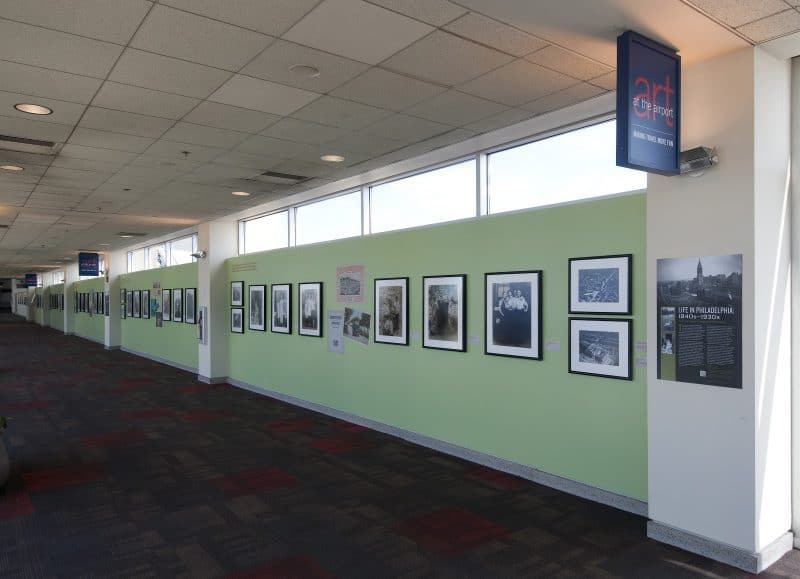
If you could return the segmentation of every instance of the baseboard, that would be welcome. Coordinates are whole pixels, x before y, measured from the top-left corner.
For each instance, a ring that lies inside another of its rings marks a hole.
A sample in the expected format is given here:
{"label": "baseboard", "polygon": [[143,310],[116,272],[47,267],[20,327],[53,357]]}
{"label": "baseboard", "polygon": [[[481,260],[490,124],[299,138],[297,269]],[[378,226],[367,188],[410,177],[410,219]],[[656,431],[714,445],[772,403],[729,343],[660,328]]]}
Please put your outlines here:
{"label": "baseboard", "polygon": [[70,334],[82,339],[103,345],[104,345],[104,340],[84,335],[77,333],[73,333],[75,334]]}
{"label": "baseboard", "polygon": [[212,378],[198,374],[197,376],[197,380],[202,383],[214,385],[215,384],[223,384],[228,383],[228,377],[222,377]]}
{"label": "baseboard", "polygon": [[648,507],[646,502],[615,493],[563,477],[545,472],[541,470],[460,446],[425,435],[379,422],[330,407],[301,399],[293,396],[263,388],[234,379],[228,379],[228,383],[236,387],[330,416],[344,420],[447,454],[520,477],[545,486],[638,515],[646,517],[648,513]]}
{"label": "baseboard", "polygon": [[194,367],[187,366],[167,359],[122,347],[118,348],[123,352],[138,356],[182,370],[196,374],[198,369]]}
{"label": "baseboard", "polygon": [[756,553],[704,537],[655,521],[648,521],[647,528],[647,537],[671,545],[738,568],[750,573],[757,574],[768,568],[794,547],[794,537],[792,533],[788,532],[766,547],[760,552]]}
{"label": "baseboard", "polygon": [[105,350],[111,351],[116,350],[120,350],[121,348],[122,347],[118,345],[114,346],[111,346],[105,345]]}

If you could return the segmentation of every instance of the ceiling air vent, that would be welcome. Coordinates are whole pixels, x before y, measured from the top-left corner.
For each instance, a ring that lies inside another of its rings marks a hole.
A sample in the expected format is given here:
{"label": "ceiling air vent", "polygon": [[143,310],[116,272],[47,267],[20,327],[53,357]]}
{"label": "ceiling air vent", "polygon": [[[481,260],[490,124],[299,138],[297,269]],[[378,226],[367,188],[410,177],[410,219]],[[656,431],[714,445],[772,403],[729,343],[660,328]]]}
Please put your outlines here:
{"label": "ceiling air vent", "polygon": [[4,135],[0,135],[0,150],[4,150],[27,153],[50,155],[56,154],[60,148],[60,144],[54,142],[32,139]]}
{"label": "ceiling air vent", "polygon": [[134,232],[118,232],[116,235],[120,237],[127,238],[139,237],[143,237],[147,235],[146,233]]}
{"label": "ceiling air vent", "polygon": [[273,184],[284,185],[294,185],[305,181],[309,179],[309,177],[271,171],[267,171],[253,178],[254,181]]}

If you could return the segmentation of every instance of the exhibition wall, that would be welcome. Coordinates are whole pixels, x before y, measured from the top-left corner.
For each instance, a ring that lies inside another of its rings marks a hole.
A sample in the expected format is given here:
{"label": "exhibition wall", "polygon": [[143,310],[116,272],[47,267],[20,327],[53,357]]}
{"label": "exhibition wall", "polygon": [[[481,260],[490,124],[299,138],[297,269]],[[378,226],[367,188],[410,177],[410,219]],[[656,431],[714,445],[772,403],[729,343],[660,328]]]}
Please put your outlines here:
{"label": "exhibition wall", "polygon": [[[156,327],[156,316],[152,313],[150,319],[129,317],[120,320],[121,330],[121,347],[126,350],[194,371],[198,368],[198,358],[197,325],[164,320],[162,328]],[[157,298],[153,285],[158,283],[162,289],[185,288],[196,288],[198,280],[198,263],[189,264],[120,275],[118,283],[119,289],[110,298],[120,301],[119,290],[149,290],[151,299]]]}
{"label": "exhibition wall", "polygon": [[[288,335],[269,332],[250,331],[245,323],[244,334],[228,334],[230,379],[305,400],[538,469],[642,501],[647,501],[646,371],[632,364],[632,381],[568,373],[568,258],[632,253],[632,315],[619,318],[633,320],[632,344],[645,341],[646,199],[642,193],[594,201],[478,218],[440,225],[240,256],[227,261],[228,281],[243,281],[246,305],[249,284],[292,283],[292,333]],[[347,339],[343,356],[327,352],[327,339],[298,335],[298,283],[323,281],[323,329],[327,335],[327,311],[346,308],[335,300],[336,266],[364,265],[365,300],[351,306],[373,315],[373,278],[409,277],[409,347],[374,343],[372,332],[367,346]],[[542,269],[543,360],[489,356],[484,353],[484,273]],[[467,274],[467,352],[422,349],[422,276]],[[146,272],[148,280],[160,272]],[[645,356],[634,350],[633,358]]]}
{"label": "exhibition wall", "polygon": [[[104,343],[105,328],[104,315],[97,313],[85,312],[74,312],[74,332],[77,336],[101,343]],[[93,299],[95,293],[104,291],[104,277],[100,277],[92,279],[76,282],[71,285],[69,291],[73,296],[74,300],[74,293],[90,293]],[[74,310],[74,301],[70,304]]]}
{"label": "exhibition wall", "polygon": [[42,325],[44,321],[45,311],[43,307],[43,299],[45,299],[45,290],[42,288],[35,288],[35,294],[37,298],[35,307],[33,311],[34,315],[34,320],[37,324]]}
{"label": "exhibition wall", "polygon": [[[64,311],[60,309],[48,309],[49,321],[49,326],[52,328],[63,332],[64,328]],[[49,293],[52,296],[56,296],[63,295],[64,291],[64,284],[55,284],[48,287]]]}

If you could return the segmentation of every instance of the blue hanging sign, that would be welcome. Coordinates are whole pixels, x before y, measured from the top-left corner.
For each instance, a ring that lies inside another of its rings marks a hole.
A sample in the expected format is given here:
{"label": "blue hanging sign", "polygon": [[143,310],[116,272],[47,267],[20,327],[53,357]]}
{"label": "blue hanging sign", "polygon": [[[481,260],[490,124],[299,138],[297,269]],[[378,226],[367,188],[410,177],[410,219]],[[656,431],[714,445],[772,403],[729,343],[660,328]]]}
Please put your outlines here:
{"label": "blue hanging sign", "polygon": [[99,253],[79,252],[79,276],[99,276]]}
{"label": "blue hanging sign", "polygon": [[25,286],[28,287],[37,287],[38,285],[38,275],[34,273],[32,274],[25,274]]}
{"label": "blue hanging sign", "polygon": [[680,174],[680,56],[672,49],[629,30],[617,38],[617,166],[630,168],[665,175]]}

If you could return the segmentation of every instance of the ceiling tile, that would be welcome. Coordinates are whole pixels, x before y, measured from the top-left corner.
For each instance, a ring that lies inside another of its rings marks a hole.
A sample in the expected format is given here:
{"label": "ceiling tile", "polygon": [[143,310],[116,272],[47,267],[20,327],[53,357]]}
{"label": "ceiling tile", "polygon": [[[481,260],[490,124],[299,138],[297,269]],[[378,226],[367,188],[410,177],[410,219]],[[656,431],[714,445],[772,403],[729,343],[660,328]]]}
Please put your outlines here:
{"label": "ceiling tile", "polygon": [[0,17],[83,36],[120,44],[127,43],[151,6],[151,2],[144,0],[71,0],[67,3],[60,0],[25,0],[0,3]]}
{"label": "ceiling tile", "polygon": [[753,41],[759,43],[800,30],[800,12],[791,9],[784,12],[742,26],[736,29]]}
{"label": "ceiling tile", "polygon": [[[370,68],[366,64],[279,39],[240,71],[247,75],[324,94]],[[295,65],[308,65],[317,68],[321,73],[316,77],[307,77],[293,72],[289,69]]]}
{"label": "ceiling tile", "polygon": [[491,131],[509,126],[530,118],[534,115],[529,111],[521,109],[508,109],[503,112],[469,124],[465,125],[465,128],[478,133],[482,133]]}
{"label": "ceiling tile", "polygon": [[[166,161],[176,159],[181,160],[185,159],[197,162],[209,162],[226,151],[222,149],[186,143],[181,143],[163,140],[158,140],[145,151],[144,155],[151,157],[159,157]],[[188,151],[190,155],[185,155],[183,151]]]}
{"label": "ceiling tile", "polygon": [[405,142],[394,140],[386,137],[359,132],[344,135],[326,144],[328,148],[334,151],[352,151],[357,153],[373,155],[381,155],[405,146]]}
{"label": "ceiling tile", "polygon": [[340,128],[289,118],[285,118],[260,133],[263,135],[274,138],[301,143],[312,144],[320,144],[329,142],[349,132],[347,129]]}
{"label": "ceiling tile", "polygon": [[280,116],[262,112],[206,101],[199,105],[183,119],[184,121],[249,133],[257,133],[280,119]]}
{"label": "ceiling tile", "polygon": [[102,83],[100,79],[87,77],[0,60],[0,76],[3,80],[3,88],[10,91],[84,104],[88,104]]}
{"label": "ceiling tile", "polygon": [[201,101],[197,99],[144,88],[107,81],[103,85],[93,101],[94,106],[146,115],[171,119],[179,119],[194,108]]}
{"label": "ceiling tile", "polygon": [[547,42],[520,30],[479,14],[468,13],[444,28],[448,31],[479,43],[519,57],[523,56],[546,46]]}
{"label": "ceiling tile", "polygon": [[132,135],[103,131],[80,127],[77,127],[69,139],[69,144],[78,145],[100,149],[111,149],[117,151],[123,151],[133,153],[139,153],[143,151],[153,143],[155,139]]}
{"label": "ceiling tile", "polygon": [[368,0],[370,3],[382,6],[389,9],[422,21],[437,27],[442,26],[454,20],[467,12],[467,10],[446,0],[425,0],[423,3],[419,0]]}
{"label": "ceiling tile", "polygon": [[780,0],[690,0],[690,3],[729,26],[736,27],[777,13],[786,10],[786,3]]}
{"label": "ceiling tile", "polygon": [[213,92],[231,76],[229,72],[154,54],[127,48],[109,76],[109,80],[192,97],[205,98]]}
{"label": "ceiling tile", "polygon": [[196,15],[159,5],[155,5],[130,43],[132,47],[215,67],[233,71],[238,70],[273,41],[271,37]]}
{"label": "ceiling tile", "polygon": [[443,87],[378,68],[372,68],[360,76],[331,92],[333,96],[375,106],[398,111],[402,110],[445,91]]}
{"label": "ceiling tile", "polygon": [[29,119],[0,116],[0,134],[24,138],[46,140],[56,142],[64,142],[67,138],[72,130],[71,126]]}
{"label": "ceiling tile", "polygon": [[566,107],[587,100],[605,92],[603,89],[587,83],[581,83],[560,91],[549,95],[524,105],[524,108],[538,114]]}
{"label": "ceiling tile", "polygon": [[79,125],[80,127],[145,137],[158,138],[173,125],[174,121],[167,119],[89,106]]}
{"label": "ceiling tile", "polygon": [[391,114],[389,111],[349,101],[327,96],[323,96],[304,108],[297,111],[292,116],[299,119],[339,127],[357,130]]}
{"label": "ceiling tile", "polygon": [[212,95],[208,99],[216,102],[260,111],[285,116],[308,104],[321,95],[312,92],[242,75],[235,75]]}
{"label": "ceiling tile", "polygon": [[384,62],[382,67],[432,82],[445,85],[460,84],[514,60],[510,56],[442,31],[437,31]]}
{"label": "ceiling tile", "polygon": [[595,85],[606,90],[616,90],[616,70],[606,74],[590,80],[591,84]]}
{"label": "ceiling tile", "polygon": [[231,148],[242,142],[249,135],[246,133],[226,130],[224,129],[202,125],[183,122],[178,122],[175,126],[165,133],[162,138],[166,140],[224,148]]}
{"label": "ceiling tile", "polygon": [[122,51],[122,47],[112,44],[80,37],[64,33],[0,19],[0,55],[6,60],[83,75],[104,78]]}
{"label": "ceiling tile", "polygon": [[[2,115],[30,120],[35,119],[42,122],[50,122],[68,125],[73,125],[78,122],[86,106],[81,104],[9,92],[0,91],[0,110]],[[32,103],[49,107],[53,112],[48,115],[34,115],[17,111],[13,106],[21,103]]]}
{"label": "ceiling tile", "polygon": [[301,175],[307,177],[320,177],[330,175],[337,170],[336,166],[329,164],[317,163],[291,160],[283,161],[271,169],[277,172],[295,175]]}
{"label": "ceiling tile", "polygon": [[490,72],[459,87],[463,91],[511,106],[517,106],[521,104],[578,83],[575,79],[520,59],[512,63]]}
{"label": "ceiling tile", "polygon": [[67,157],[69,158],[95,160],[99,161],[127,163],[135,158],[136,154],[131,152],[86,146],[70,143],[65,144],[59,153],[59,158]]}
{"label": "ceiling tile", "polygon": [[227,165],[237,167],[256,170],[262,172],[282,160],[277,156],[269,156],[261,154],[256,154],[248,153],[237,150],[227,152],[221,155],[214,160],[215,164]]}
{"label": "ceiling tile", "polygon": [[280,36],[318,4],[319,0],[226,0],[222,2],[218,0],[161,0],[161,3],[218,20],[274,36]]}
{"label": "ceiling tile", "polygon": [[405,142],[406,144],[421,141],[441,133],[447,132],[453,129],[450,126],[428,120],[401,114],[395,114],[387,118],[377,122],[364,129],[365,133],[373,134],[396,140]]}
{"label": "ceiling tile", "polygon": [[407,114],[455,126],[461,126],[498,113],[508,108],[503,105],[454,90],[450,90],[427,101],[418,104],[404,112]]}
{"label": "ceiling tile", "polygon": [[86,187],[93,189],[100,185],[110,177],[112,173],[97,172],[93,171],[71,169],[51,166],[46,173],[40,182],[41,185],[46,185],[50,182],[54,182],[58,184],[64,184],[65,186]]}
{"label": "ceiling tile", "polygon": [[[11,151],[5,150],[0,150],[0,164],[19,164],[35,166],[46,167],[50,165],[52,158],[50,155],[44,155]],[[13,176],[11,173],[1,173],[4,175]]]}
{"label": "ceiling tile", "polygon": [[613,68],[593,61],[583,56],[556,46],[550,45],[541,50],[527,56],[526,59],[532,62],[548,68],[582,80],[586,80],[606,74],[613,71]]}
{"label": "ceiling tile", "polygon": [[250,169],[213,163],[208,163],[181,177],[181,181],[187,182],[208,183],[219,183],[239,179],[250,178],[262,172],[261,169]]}
{"label": "ceiling tile", "polygon": [[253,155],[262,155],[268,158],[291,159],[301,160],[314,162],[319,160],[319,157],[325,153],[325,149],[317,145],[305,144],[271,138],[258,135],[249,138],[238,147],[236,150]]}
{"label": "ceiling tile", "polygon": [[71,169],[90,171],[96,171],[110,173],[120,170],[125,164],[125,162],[111,162],[105,161],[84,159],[71,157],[66,157],[62,155],[58,155],[53,161],[51,167],[57,167]]}
{"label": "ceiling tile", "polygon": [[431,26],[360,0],[325,0],[284,35],[285,39],[366,63],[376,64],[434,30]]}

